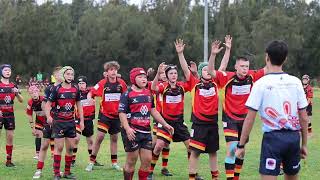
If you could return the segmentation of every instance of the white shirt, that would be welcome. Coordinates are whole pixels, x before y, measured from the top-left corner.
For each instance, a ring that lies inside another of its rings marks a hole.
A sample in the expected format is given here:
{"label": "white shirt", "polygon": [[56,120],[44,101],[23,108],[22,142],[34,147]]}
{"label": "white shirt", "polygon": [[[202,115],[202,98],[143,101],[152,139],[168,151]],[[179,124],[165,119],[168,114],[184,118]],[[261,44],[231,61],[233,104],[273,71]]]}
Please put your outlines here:
{"label": "white shirt", "polygon": [[276,130],[284,129],[293,130],[299,130],[301,127],[299,121],[298,111],[307,107],[308,105],[303,88],[301,81],[297,78],[293,76],[289,75],[285,73],[270,73],[258,80],[253,86],[252,90],[246,103],[247,107],[257,111],[259,111],[260,116],[263,123],[262,132],[270,132]]}

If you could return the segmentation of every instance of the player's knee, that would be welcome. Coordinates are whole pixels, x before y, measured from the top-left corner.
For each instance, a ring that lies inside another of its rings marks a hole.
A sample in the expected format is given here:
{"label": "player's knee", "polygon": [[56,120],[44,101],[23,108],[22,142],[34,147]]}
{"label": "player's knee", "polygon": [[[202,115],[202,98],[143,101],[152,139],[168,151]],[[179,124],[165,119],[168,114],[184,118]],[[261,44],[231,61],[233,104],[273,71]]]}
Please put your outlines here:
{"label": "player's knee", "polygon": [[43,151],[47,151],[48,147],[49,147],[49,143],[43,143],[41,146],[41,150]]}
{"label": "player's knee", "polygon": [[162,141],[157,141],[156,145],[155,146],[153,151],[155,154],[159,154],[165,146],[164,143],[160,142]]}
{"label": "player's knee", "polygon": [[7,136],[7,140],[8,142],[12,142],[13,140],[13,133],[8,131]]}
{"label": "player's knee", "polygon": [[104,139],[104,135],[98,134],[97,137],[97,143],[101,144]]}
{"label": "player's knee", "polygon": [[93,142],[92,138],[89,138],[87,141],[88,146],[92,147],[93,146]]}
{"label": "player's knee", "polygon": [[235,156],[226,156],[225,161],[225,163],[232,164],[236,163],[235,162]]}
{"label": "player's knee", "polygon": [[80,138],[76,137],[74,140],[75,145],[78,145],[80,141]]}
{"label": "player's knee", "polygon": [[128,158],[126,163],[128,168],[130,169],[134,169],[135,164],[136,160],[135,158]]}
{"label": "player's knee", "polygon": [[[59,146],[55,145],[55,151],[56,151],[60,153],[63,151],[63,146]],[[68,152],[68,151],[67,150],[67,152]]]}
{"label": "player's knee", "polygon": [[227,151],[230,152],[230,156],[235,156],[235,152],[237,147],[238,142],[236,141],[232,141],[234,142],[230,142],[228,146]]}
{"label": "player's knee", "polygon": [[115,135],[111,135],[111,139],[110,137],[111,141],[111,142],[116,143],[117,143],[118,139],[118,137],[116,133]]}
{"label": "player's knee", "polygon": [[198,159],[200,155],[200,153],[196,151],[192,150],[190,151],[191,155],[190,153],[190,158]]}

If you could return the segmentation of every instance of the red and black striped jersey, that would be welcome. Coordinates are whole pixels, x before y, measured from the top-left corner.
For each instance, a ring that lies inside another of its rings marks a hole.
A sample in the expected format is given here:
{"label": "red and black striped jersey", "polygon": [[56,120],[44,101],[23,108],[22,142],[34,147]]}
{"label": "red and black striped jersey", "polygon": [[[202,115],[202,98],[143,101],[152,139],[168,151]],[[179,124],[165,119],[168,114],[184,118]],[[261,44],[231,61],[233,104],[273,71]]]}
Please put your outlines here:
{"label": "red and black striped jersey", "polygon": [[18,88],[17,87],[14,83],[11,83],[11,82],[7,84],[0,82],[0,116],[10,118],[10,117],[14,117],[14,109],[13,104],[14,106],[14,100],[16,95],[14,91],[13,90],[14,88]]}
{"label": "red and black striped jersey", "polygon": [[51,102],[55,102],[55,107],[52,109],[54,117],[53,117],[55,121],[69,121],[74,120],[75,106],[76,102],[80,101],[80,93],[78,89],[75,85],[71,85],[71,87],[69,88],[64,88],[61,84],[59,85],[54,87],[48,99]]}
{"label": "red and black striped jersey", "polygon": [[192,112],[191,119],[193,123],[200,124],[213,124],[217,123],[218,119],[218,87],[216,83],[215,79],[213,79],[207,82],[198,79],[190,73],[190,78],[188,82],[191,89],[192,105]]}
{"label": "red and black striped jersey", "polygon": [[44,123],[46,123],[46,116],[44,110],[42,108],[42,102],[44,102],[44,96],[39,96],[39,99],[35,100],[31,98],[31,99],[28,100],[28,102],[26,110],[26,114],[32,116],[34,111],[35,115],[36,113],[36,119]]}
{"label": "red and black striped jersey", "polygon": [[[305,87],[304,88],[304,89],[306,96],[307,99],[312,99],[313,97],[313,89],[311,85],[309,84]],[[312,105],[312,101],[310,101],[309,105]]]}
{"label": "red and black striped jersey", "polygon": [[121,95],[121,97],[119,107],[119,113],[126,113],[128,118],[128,122],[131,128],[132,128],[142,133],[150,133],[151,128],[150,127],[150,119],[151,111],[154,107],[155,109],[154,100],[151,91],[147,89],[142,90],[141,92],[137,92],[129,88],[125,93]]}
{"label": "red and black striped jersey", "polygon": [[104,115],[112,119],[118,119],[118,108],[121,94],[122,94],[127,90],[127,86],[125,82],[121,79],[117,77],[117,81],[114,83],[108,82],[108,80],[107,79],[103,79],[98,82],[92,89],[91,91],[93,95],[102,97],[102,100],[100,104],[100,112]]}
{"label": "red and black striped jersey", "polygon": [[[95,117],[95,104],[88,100],[87,97],[87,96],[90,91],[90,89],[87,89],[83,91],[80,90],[80,100],[83,110],[83,111],[84,120],[93,120]],[[79,115],[77,110],[76,116],[78,120],[79,119]]]}
{"label": "red and black striped jersey", "polygon": [[[226,115],[234,120],[236,120],[243,121],[245,118],[248,111],[248,110],[245,105],[251,91],[252,86],[254,82],[255,82],[259,79],[264,76],[264,69],[259,69],[261,70],[249,70],[248,74],[247,76],[243,78],[239,78],[236,74],[235,72],[223,72],[217,73],[217,77],[216,77],[218,85],[220,88],[224,89],[224,94],[222,102],[223,102],[223,110]],[[215,71],[218,72],[220,71]]]}
{"label": "red and black striped jersey", "polygon": [[157,85],[159,90],[159,92],[158,92],[161,96],[162,101],[161,102],[161,114],[166,121],[184,121],[183,117],[184,113],[184,93],[189,91],[191,90],[189,84],[190,83],[182,82],[181,81],[176,83],[176,87],[172,88],[168,82],[165,82]]}

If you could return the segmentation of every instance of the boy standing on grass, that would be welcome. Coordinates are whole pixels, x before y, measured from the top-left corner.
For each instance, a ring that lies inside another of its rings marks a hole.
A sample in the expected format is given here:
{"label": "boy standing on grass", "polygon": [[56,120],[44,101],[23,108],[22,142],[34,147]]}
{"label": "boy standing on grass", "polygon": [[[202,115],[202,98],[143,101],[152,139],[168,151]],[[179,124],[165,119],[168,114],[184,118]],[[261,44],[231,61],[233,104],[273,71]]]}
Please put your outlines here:
{"label": "boy standing on grass", "polygon": [[[53,158],[54,150],[54,138],[52,138],[52,126],[47,123],[47,121],[44,122],[42,133],[42,139],[37,166],[37,168],[33,176],[33,179],[37,179],[41,178],[42,174],[42,171],[44,167],[44,163],[47,153],[50,144],[51,154]],[[47,103],[49,97],[54,88],[60,84],[62,80],[61,81],[60,73],[59,73],[62,67],[60,66],[56,66],[53,71],[53,75],[56,79],[55,83],[50,85],[45,88],[44,95],[44,100],[43,98],[44,103]],[[44,107],[45,114],[47,110],[53,117],[53,111],[50,110],[55,107],[55,103],[52,103],[50,107],[47,109]]]}
{"label": "boy standing on grass", "polygon": [[23,102],[23,98],[20,91],[14,83],[10,82],[11,72],[11,65],[7,64],[2,64],[0,67],[1,76],[0,87],[0,131],[4,125],[4,127],[6,131],[6,152],[7,156],[6,163],[5,162],[6,167],[15,167],[15,166],[12,162],[13,140],[14,133],[15,127],[15,123],[14,106],[13,108],[15,96],[21,104]]}
{"label": "boy standing on grass", "polygon": [[91,172],[94,166],[103,166],[96,161],[97,156],[106,133],[110,133],[110,143],[111,165],[112,168],[118,171],[122,171],[122,169],[118,163],[118,155],[117,157],[118,148],[117,144],[118,140],[118,135],[121,129],[120,124],[118,109],[120,97],[127,89],[125,81],[118,77],[118,73],[120,66],[118,62],[115,61],[105,62],[104,67],[105,72],[104,74],[105,78],[99,81],[91,90],[88,94],[88,100],[92,100],[92,96],[97,96],[101,97],[100,109],[98,119],[98,131],[96,137],[90,157],[90,161],[85,170]]}
{"label": "boy standing on grass", "polygon": [[310,79],[309,75],[306,74],[302,76],[302,81],[305,93],[308,103],[308,107],[306,109],[308,117],[308,137],[311,137],[312,135],[312,126],[311,122],[312,114],[312,106],[313,92],[313,88],[310,84]]}
{"label": "boy standing on grass", "polygon": [[121,95],[119,107],[119,115],[121,123],[123,128],[121,132],[125,151],[127,155],[126,162],[123,173],[124,173],[124,180],[132,180],[134,174],[136,162],[139,156],[140,160],[140,168],[138,174],[140,180],[147,180],[149,173],[150,166],[152,155],[152,139],[150,123],[150,115],[152,115],[156,121],[162,125],[172,136],[175,130],[162,118],[159,112],[155,108],[154,101],[152,94],[150,90],[146,89],[147,82],[147,78],[146,73],[143,68],[133,68],[130,72],[130,81],[132,85],[125,93]]}
{"label": "boy standing on grass", "polygon": [[[246,103],[249,110],[245,119],[239,144],[237,146],[236,156],[240,159],[244,157],[245,151],[245,144],[252,129],[257,112],[258,110],[263,122],[262,132],[264,132],[261,151],[259,172],[262,180],[276,180],[280,170],[280,165],[282,162],[286,180],[294,180],[298,179],[298,173],[300,169],[300,157],[304,159],[307,155],[307,127],[308,123],[306,109],[308,105],[301,82],[298,78],[287,74],[281,69],[287,57],[288,49],[286,42],[276,40],[271,42],[266,49],[266,54],[265,58],[268,74],[260,79],[254,84],[250,95]],[[302,143],[300,147],[300,130],[302,137]]]}

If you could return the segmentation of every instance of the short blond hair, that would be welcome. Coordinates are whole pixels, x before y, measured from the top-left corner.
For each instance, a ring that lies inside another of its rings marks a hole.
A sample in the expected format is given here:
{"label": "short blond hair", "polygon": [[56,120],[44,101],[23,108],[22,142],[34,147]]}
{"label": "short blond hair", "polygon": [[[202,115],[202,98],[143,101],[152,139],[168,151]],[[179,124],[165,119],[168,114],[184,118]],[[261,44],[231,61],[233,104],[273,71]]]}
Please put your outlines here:
{"label": "short blond hair", "polygon": [[62,68],[62,66],[57,66],[53,69],[53,73],[59,72]]}
{"label": "short blond hair", "polygon": [[112,68],[114,67],[115,68],[118,70],[120,69],[120,66],[118,62],[116,61],[108,61],[110,62],[106,62],[104,65],[104,70],[107,71]]}

